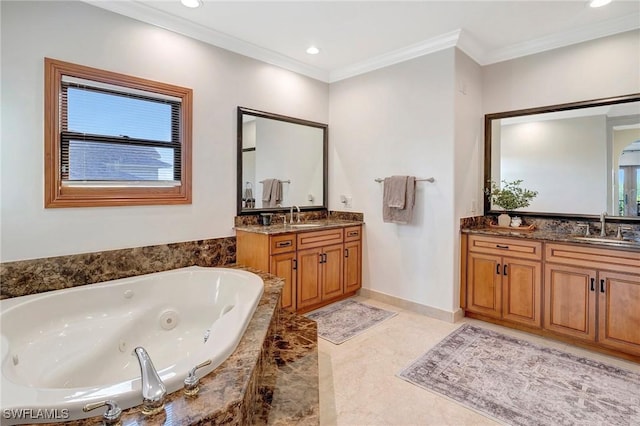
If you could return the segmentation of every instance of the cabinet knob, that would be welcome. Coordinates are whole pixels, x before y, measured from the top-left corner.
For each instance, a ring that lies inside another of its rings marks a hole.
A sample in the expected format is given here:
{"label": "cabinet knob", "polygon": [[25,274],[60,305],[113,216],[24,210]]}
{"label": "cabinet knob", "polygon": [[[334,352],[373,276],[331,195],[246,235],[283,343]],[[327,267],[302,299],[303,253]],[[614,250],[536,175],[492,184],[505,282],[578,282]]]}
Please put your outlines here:
{"label": "cabinet knob", "polygon": [[590,286],[590,291],[595,291],[595,278],[591,278],[590,281],[591,285]]}
{"label": "cabinet knob", "polygon": [[288,247],[292,245],[292,241],[290,240],[286,241],[284,241],[278,242],[276,243],[276,247],[280,248],[283,247]]}
{"label": "cabinet knob", "polygon": [[601,293],[605,293],[605,281],[606,280],[602,279],[600,281],[600,291]]}

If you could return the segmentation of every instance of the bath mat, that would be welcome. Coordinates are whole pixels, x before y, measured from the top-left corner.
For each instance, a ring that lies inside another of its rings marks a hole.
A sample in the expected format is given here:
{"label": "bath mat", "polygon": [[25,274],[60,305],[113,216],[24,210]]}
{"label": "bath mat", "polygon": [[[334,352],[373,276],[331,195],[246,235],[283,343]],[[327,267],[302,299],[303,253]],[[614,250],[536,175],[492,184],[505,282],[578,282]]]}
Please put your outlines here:
{"label": "bath mat", "polygon": [[435,392],[505,424],[519,425],[640,425],[640,374],[603,363],[542,346],[475,326],[463,325],[397,375],[401,378],[426,390]]}
{"label": "bath mat", "polygon": [[385,320],[398,314],[395,312],[389,311],[375,307],[349,299],[321,308],[306,315],[307,317],[316,321],[318,326],[318,336],[336,345],[340,344],[360,334]]}

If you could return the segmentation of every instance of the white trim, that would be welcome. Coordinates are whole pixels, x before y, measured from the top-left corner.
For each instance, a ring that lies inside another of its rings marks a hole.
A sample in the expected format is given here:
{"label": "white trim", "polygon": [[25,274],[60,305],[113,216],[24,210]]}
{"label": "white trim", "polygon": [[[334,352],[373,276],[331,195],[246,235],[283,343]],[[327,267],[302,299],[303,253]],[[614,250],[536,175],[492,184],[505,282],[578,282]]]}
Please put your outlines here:
{"label": "white trim", "polygon": [[482,66],[517,58],[640,28],[640,13],[629,15],[546,37],[535,39],[492,51],[488,51],[476,40],[460,29],[344,67],[330,71],[302,63],[289,57],[206,27],[188,20],[159,10],[148,5],[131,0],[110,1],[92,0],[81,0],[85,3],[178,33],[245,56],[255,59],[307,76],[326,83],[331,83],[452,47],[456,46]]}
{"label": "white trim", "polygon": [[329,73],[325,70],[305,64],[286,56],[214,30],[188,20],[159,10],[147,5],[130,0],[109,1],[93,0],[81,0],[91,5],[172,31],[236,53],[289,70],[328,83]]}
{"label": "white trim", "polygon": [[640,29],[640,13],[638,13],[586,26],[569,31],[549,36],[528,41],[492,51],[483,56],[478,63],[481,65],[487,65],[551,50],[575,44],[632,30]]}
{"label": "white trim", "polygon": [[464,313],[461,309],[451,312],[407,300],[369,289],[361,288],[358,294],[360,296],[376,300],[416,313],[432,318],[450,323],[454,323],[460,320],[464,317]]}
{"label": "white trim", "polygon": [[393,51],[330,72],[330,83],[335,82],[372,71],[432,53],[456,46],[461,32],[460,29]]}

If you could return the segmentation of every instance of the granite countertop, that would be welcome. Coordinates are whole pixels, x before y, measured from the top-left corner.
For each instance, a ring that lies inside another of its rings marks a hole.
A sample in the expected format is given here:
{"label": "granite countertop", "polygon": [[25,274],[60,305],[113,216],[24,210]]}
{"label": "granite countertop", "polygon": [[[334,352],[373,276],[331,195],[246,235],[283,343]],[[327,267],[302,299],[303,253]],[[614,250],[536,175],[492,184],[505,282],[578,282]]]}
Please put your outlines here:
{"label": "granite countertop", "polygon": [[605,238],[607,242],[594,233],[588,239],[584,239],[584,234],[577,234],[564,231],[552,230],[544,230],[522,231],[500,228],[484,228],[462,228],[461,232],[469,234],[477,234],[495,236],[520,238],[553,242],[558,242],[619,249],[634,251],[640,251],[640,241],[636,240],[618,240],[613,237],[609,236]]}
{"label": "granite countertop", "polygon": [[279,223],[267,226],[261,225],[244,225],[236,226],[235,230],[273,235],[286,233],[316,231],[335,228],[354,226],[363,225],[364,221],[357,221],[334,219],[324,219],[326,220],[308,221],[292,224],[294,225]]}

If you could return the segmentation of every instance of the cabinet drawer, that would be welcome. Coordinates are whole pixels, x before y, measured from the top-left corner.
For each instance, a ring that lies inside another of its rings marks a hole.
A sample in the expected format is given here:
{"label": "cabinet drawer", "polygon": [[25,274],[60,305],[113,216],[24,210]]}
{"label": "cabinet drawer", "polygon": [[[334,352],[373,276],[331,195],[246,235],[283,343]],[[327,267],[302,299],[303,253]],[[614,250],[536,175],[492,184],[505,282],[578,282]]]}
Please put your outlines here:
{"label": "cabinet drawer", "polygon": [[469,251],[473,252],[500,255],[507,255],[520,258],[538,260],[542,258],[542,243],[540,242],[514,238],[490,237],[485,236],[471,235],[468,243],[469,247]]}
{"label": "cabinet drawer", "polygon": [[598,248],[559,244],[547,243],[545,256],[547,262],[550,262],[574,266],[581,266],[591,268],[636,274],[640,274],[640,252]]}
{"label": "cabinet drawer", "polygon": [[304,232],[298,234],[297,239],[298,249],[301,250],[339,243],[343,242],[343,228],[338,228],[336,229],[332,229],[320,231]]}
{"label": "cabinet drawer", "polygon": [[352,241],[356,241],[361,239],[362,227],[360,226],[354,226],[350,227],[346,227],[344,230],[344,241],[347,242]]}
{"label": "cabinet drawer", "polygon": [[296,251],[296,235],[292,233],[288,234],[278,235],[271,236],[270,241],[270,254],[272,255]]}

